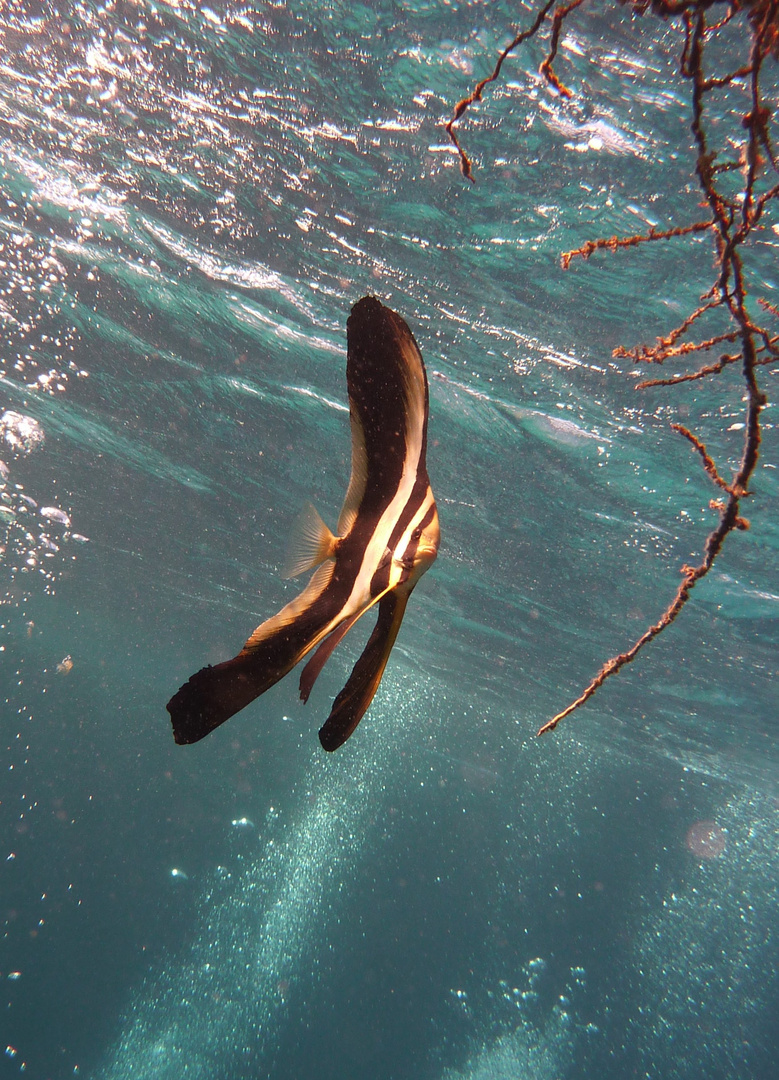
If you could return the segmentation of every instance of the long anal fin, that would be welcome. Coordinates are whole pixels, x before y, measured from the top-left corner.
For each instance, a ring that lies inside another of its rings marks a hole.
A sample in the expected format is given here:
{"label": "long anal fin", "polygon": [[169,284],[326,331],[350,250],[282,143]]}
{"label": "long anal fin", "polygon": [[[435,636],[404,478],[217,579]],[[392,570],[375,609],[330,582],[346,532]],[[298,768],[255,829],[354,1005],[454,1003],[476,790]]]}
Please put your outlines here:
{"label": "long anal fin", "polygon": [[379,603],[379,613],[376,625],[345,686],[335,700],[329,717],[319,732],[320,742],[325,750],[334,751],[348,739],[369,707],[377,690],[400,627],[411,590],[396,590],[386,593]]}
{"label": "long anal fin", "polygon": [[293,578],[319,565],[335,554],[337,539],[326,525],[313,504],[307,503],[301,512],[290,534],[282,576],[286,578]]}
{"label": "long anal fin", "polygon": [[329,635],[319,646],[313,656],[305,666],[301,674],[299,686],[300,699],[306,704],[316,680],[336,647],[345,635],[364,612],[362,608],[358,613],[346,620]]}

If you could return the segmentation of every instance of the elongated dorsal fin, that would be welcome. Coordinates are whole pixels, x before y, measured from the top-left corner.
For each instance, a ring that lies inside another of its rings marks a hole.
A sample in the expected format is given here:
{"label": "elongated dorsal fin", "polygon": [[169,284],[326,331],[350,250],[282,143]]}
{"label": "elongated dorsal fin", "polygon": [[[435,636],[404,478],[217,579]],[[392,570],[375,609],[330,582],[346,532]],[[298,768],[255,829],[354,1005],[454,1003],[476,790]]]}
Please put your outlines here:
{"label": "elongated dorsal fin", "polygon": [[286,578],[293,578],[319,565],[335,553],[337,539],[326,525],[314,506],[309,502],[303,508],[290,534],[282,576]]}

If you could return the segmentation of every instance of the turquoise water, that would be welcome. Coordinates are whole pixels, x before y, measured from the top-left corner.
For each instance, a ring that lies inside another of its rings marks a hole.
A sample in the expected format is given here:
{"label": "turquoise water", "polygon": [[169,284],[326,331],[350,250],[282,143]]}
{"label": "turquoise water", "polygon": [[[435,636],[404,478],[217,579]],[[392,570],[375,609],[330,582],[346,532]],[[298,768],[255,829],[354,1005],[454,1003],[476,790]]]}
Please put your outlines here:
{"label": "turquoise water", "polygon": [[[593,258],[562,272],[558,255],[590,239],[698,220],[685,89],[675,77],[679,39],[674,28],[609,9],[579,12],[558,69],[577,97],[560,104],[535,76],[544,48],[533,42],[460,128],[476,166],[476,186],[464,182],[441,125],[506,41],[518,8],[501,3],[250,4],[116,3],[62,6],[21,3],[0,16],[0,209],[2,360],[2,727],[5,762],[0,789],[0,1077],[365,1079],[771,1078],[777,1052],[779,724],[776,701],[779,588],[778,441],[770,407],[748,517],[675,625],[552,734],[536,740],[537,727],[576,697],[605,659],[629,645],[660,614],[714,522],[711,485],[672,420],[699,431],[725,473],[741,454],[742,390],[734,367],[710,382],[636,392],[629,361],[611,359],[613,346],[650,342],[684,318],[711,281],[711,249],[701,237]],[[441,514],[442,551],[415,592],[379,693],[353,738],[334,756],[323,753],[315,735],[360,650],[359,631],[335,653],[304,708],[292,676],[197,746],[175,747],[164,702],[195,669],[233,655],[253,628],[297,591],[280,573],[289,529],[308,498],[333,526],[350,472],[344,327],[351,304],[372,292],[408,320],[427,362],[431,403],[428,467]],[[756,288],[776,304],[776,230],[771,208],[748,263]],[[693,854],[686,838],[699,821],[726,844],[712,859]],[[770,398],[776,371],[760,373]]]}

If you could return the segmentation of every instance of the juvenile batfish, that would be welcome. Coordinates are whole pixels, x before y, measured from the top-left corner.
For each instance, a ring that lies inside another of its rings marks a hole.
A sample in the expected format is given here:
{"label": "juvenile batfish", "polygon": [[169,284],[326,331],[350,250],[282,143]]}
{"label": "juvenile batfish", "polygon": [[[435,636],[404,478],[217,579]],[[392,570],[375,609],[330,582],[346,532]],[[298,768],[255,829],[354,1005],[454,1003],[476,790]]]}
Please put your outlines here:
{"label": "juvenile batfish", "polygon": [[301,673],[300,696],[305,702],[319,673],[342,637],[369,608],[378,603],[378,622],[319,735],[324,750],[334,751],[352,734],[376,693],[413,587],[436,558],[440,535],[437,510],[426,469],[428,385],[421,353],[404,319],[372,297],[364,297],[353,308],[347,323],[347,376],[352,442],[351,478],[334,536],[311,507],[304,518],[289,570],[291,576],[319,566],[302,593],[256,629],[236,658],[199,670],[167,703],[177,744],[197,742],[276,683],[313,649],[318,648]]}

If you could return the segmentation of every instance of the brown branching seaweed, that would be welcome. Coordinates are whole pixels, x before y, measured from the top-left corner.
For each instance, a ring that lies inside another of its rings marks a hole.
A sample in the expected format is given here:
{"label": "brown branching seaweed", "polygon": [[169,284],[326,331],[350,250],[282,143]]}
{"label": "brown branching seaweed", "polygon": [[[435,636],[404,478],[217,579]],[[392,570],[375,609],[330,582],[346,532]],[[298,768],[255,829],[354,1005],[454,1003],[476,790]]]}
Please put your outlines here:
{"label": "brown branching seaweed", "polygon": [[715,464],[702,441],[684,426],[677,423],[671,423],[671,428],[675,430],[687,438],[700,455],[702,459],[703,465],[705,470],[714,483],[730,494],[732,493],[732,489],[730,485],[720,477]]}
{"label": "brown branching seaweed", "polygon": [[562,253],[560,257],[562,268],[567,270],[574,258],[578,256],[585,260],[589,258],[595,251],[603,249],[614,251],[620,248],[637,246],[642,243],[658,240],[662,240],[691,233],[704,231],[712,228],[711,220],[665,230],[658,230],[651,228],[647,234],[627,237],[614,237],[589,241],[577,249]]}
{"label": "brown branching seaweed", "polygon": [[459,154],[463,176],[475,183],[472,171],[472,163],[460,144],[454,129],[454,125],[474,102],[481,100],[483,91],[488,84],[497,80],[505,59],[525,40],[535,35],[545,19],[555,0],[547,0],[538,13],[534,22],[528,30],[520,32],[506,48],[500,53],[492,73],[477,84],[473,91],[456,105],[453,116],[446,126],[446,130]]}
{"label": "brown branching seaweed", "polygon": [[540,67],[539,72],[558,92],[561,97],[568,98],[572,97],[572,93],[559,79],[555,73],[552,65],[557,53],[559,38],[563,23],[570,12],[582,4],[584,0],[572,0],[568,5],[558,7],[553,16],[549,50],[547,55]]}
{"label": "brown branching seaweed", "polygon": [[[779,337],[755,322],[747,307],[747,281],[741,250],[760,221],[767,204],[779,195],[779,184],[768,186],[759,194],[756,189],[767,163],[779,173],[769,130],[773,112],[761,94],[761,70],[767,58],[779,59],[779,0],[620,0],[640,15],[648,13],[678,23],[683,34],[678,73],[689,83],[695,153],[694,172],[710,216],[705,220],[633,236],[596,239],[561,255],[563,270],[577,257],[587,260],[595,253],[636,247],[649,241],[665,241],[707,231],[713,238],[716,278],[697,308],[674,329],[651,345],[615,349],[612,355],[643,363],[662,364],[665,360],[708,350],[725,341],[739,344],[738,350],[694,371],[637,383],[637,388],[668,386],[716,375],[732,364],[741,364],[745,406],[744,441],[739,463],[730,482],[723,478],[701,438],[680,424],[672,424],[699,456],[707,475],[726,497],[709,502],[719,519],[707,538],[699,565],[681,567],[682,579],[672,599],[659,618],[629,648],[606,661],[579,697],[540,728],[542,735],[589,700],[605,681],[634,659],[642,648],[676,620],[697,582],[709,572],[729,532],[748,529],[750,524],[740,513],[740,501],[748,497],[761,443],[760,414],[767,401],[757,381],[757,368],[779,361]],[[706,119],[707,96],[738,81],[745,82],[749,97],[749,110],[742,118],[743,141],[739,153],[724,160],[720,149],[710,147]],[[707,43],[730,21],[744,15],[744,33],[750,44],[749,61],[718,77],[703,74]],[[538,34],[554,3],[544,2],[530,28],[519,33],[501,54],[491,75],[477,85],[471,95],[459,102],[446,128],[458,152],[463,175],[474,183],[472,165],[452,127],[481,95],[486,85],[498,79],[503,62],[522,42]],[[584,0],[559,5],[553,15],[548,51],[539,71],[563,98],[572,95],[553,70],[563,23]],[[724,311],[731,327],[695,342],[681,340],[693,325],[714,310]],[[726,191],[720,186],[722,176],[734,176],[739,169],[744,179],[738,192]],[[779,308],[762,298],[756,299],[763,310],[779,318]],[[722,19],[709,21],[709,12],[726,2],[728,8]]]}
{"label": "brown branching seaweed", "polygon": [[612,351],[612,357],[617,358],[625,358],[632,359],[636,362],[644,362],[662,364],[664,360],[673,357],[683,356],[693,352],[707,351],[724,341],[733,342],[739,337],[739,331],[729,331],[699,342],[685,342],[677,346],[671,346],[666,344],[667,339],[659,339],[657,346],[648,346],[644,345],[629,349],[619,346]]}

